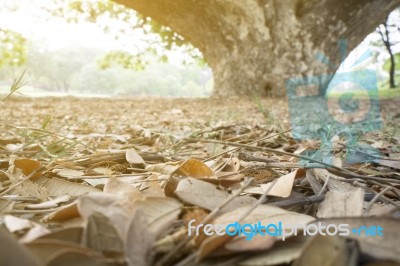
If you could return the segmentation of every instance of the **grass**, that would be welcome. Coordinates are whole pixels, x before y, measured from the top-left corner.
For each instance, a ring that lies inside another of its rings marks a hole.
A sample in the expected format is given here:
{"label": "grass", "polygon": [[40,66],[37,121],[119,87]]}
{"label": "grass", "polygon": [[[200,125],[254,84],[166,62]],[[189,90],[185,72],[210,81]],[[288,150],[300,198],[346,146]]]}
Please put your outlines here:
{"label": "grass", "polygon": [[[400,99],[400,85],[399,87],[392,89],[391,87],[390,89],[388,84],[379,84],[378,91],[378,95],[379,99],[383,100],[384,99]],[[339,93],[331,93],[327,96],[330,97],[339,97],[343,94]],[[360,93],[354,92],[356,93],[353,93],[357,96],[364,96]]]}

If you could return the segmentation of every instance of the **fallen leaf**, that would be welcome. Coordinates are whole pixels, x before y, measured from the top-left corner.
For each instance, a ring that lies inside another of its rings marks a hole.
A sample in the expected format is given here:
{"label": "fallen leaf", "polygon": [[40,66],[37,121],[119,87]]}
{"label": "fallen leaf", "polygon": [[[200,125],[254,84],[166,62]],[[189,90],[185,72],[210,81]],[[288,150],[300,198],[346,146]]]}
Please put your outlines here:
{"label": "fallen leaf", "polygon": [[134,150],[133,148],[126,151],[126,160],[132,165],[136,167],[143,168],[145,168],[146,164],[143,158],[137,153],[135,149]]}
{"label": "fallen leaf", "polygon": [[85,246],[107,256],[114,257],[118,256],[122,256],[124,249],[124,245],[122,240],[110,219],[102,214],[97,212],[93,212],[87,219],[87,224],[84,230],[83,237],[83,242]]}
{"label": "fallen leaf", "polygon": [[202,162],[198,160],[194,159],[189,159],[185,161],[171,174],[173,174],[188,177],[199,178],[210,177],[214,176],[214,174],[212,170],[206,165]]}
{"label": "fallen leaf", "polygon": [[286,175],[279,177],[275,183],[271,182],[266,184],[262,184],[261,187],[264,192],[269,190],[268,194],[267,195],[275,196],[285,198],[290,196],[293,187],[294,179],[302,177],[306,174],[304,169],[298,169]]}
{"label": "fallen leaf", "polygon": [[142,211],[142,209],[138,209],[134,214],[129,224],[126,236],[127,237],[126,244],[125,252],[129,266],[147,266],[152,264],[154,254],[152,254],[152,248],[155,238],[152,232],[148,228],[146,219]]}
{"label": "fallen leaf", "polygon": [[30,178],[31,180],[35,180],[39,178],[42,175],[43,171],[44,170],[38,171],[41,167],[42,167],[42,165],[40,161],[29,159],[15,159],[14,161],[14,165],[18,168],[22,170],[23,173],[26,177],[33,173],[35,171],[37,171],[37,172],[33,174]]}
{"label": "fallen leaf", "polygon": [[184,206],[179,201],[173,198],[155,197],[151,197],[135,203],[135,209],[142,209],[142,214],[147,220],[147,225],[149,230],[153,232],[156,237],[166,230],[178,217],[181,212],[181,208]]}
{"label": "fallen leaf", "polygon": [[29,204],[24,207],[27,209],[47,209],[54,208],[59,206],[59,203],[64,203],[70,201],[70,196],[66,195],[65,195],[49,201],[48,201],[36,204]]}
{"label": "fallen leaf", "polygon": [[225,244],[224,248],[227,250],[231,251],[238,252],[257,251],[266,250],[270,248],[275,244],[276,238],[272,236],[266,235],[267,236],[257,235],[253,236],[250,240],[246,239],[247,238],[243,236],[241,237],[236,237],[232,239],[232,240]]}
{"label": "fallen leaf", "polygon": [[285,265],[298,258],[301,254],[303,245],[308,238],[303,236],[299,235],[298,236],[294,236],[284,241],[277,242],[272,248],[263,252],[259,254],[255,254],[246,259],[239,262],[238,265],[243,266],[264,266],[281,265]]}
{"label": "fallen leaf", "polygon": [[55,169],[57,170],[53,170],[53,172],[57,173],[58,176],[63,177],[69,179],[74,179],[82,177],[85,173],[82,171],[70,169]]}
{"label": "fallen leaf", "polygon": [[[342,218],[332,218],[316,220],[312,223],[320,223],[324,226],[331,224],[339,225],[340,224],[348,224],[349,226],[350,234],[346,238],[358,240],[362,252],[370,256],[380,259],[392,260],[400,263],[400,247],[398,244],[400,237],[400,233],[398,229],[400,226],[400,220],[391,218],[365,217],[346,217]],[[381,229],[382,236],[378,234],[378,225]]]}
{"label": "fallen leaf", "polygon": [[0,248],[0,265],[21,265],[38,266],[42,264],[37,260],[34,255],[27,249],[22,245],[18,243],[16,239],[9,233],[4,229],[0,229],[0,244],[2,248]]}
{"label": "fallen leaf", "polygon": [[88,185],[76,183],[61,179],[57,178],[52,178],[47,180],[46,180],[43,186],[48,192],[51,196],[55,196],[55,197],[67,195],[72,196],[79,196],[88,193],[94,192],[98,192],[102,191],[98,189]]}
{"label": "fallen leaf", "polygon": [[357,216],[361,216],[363,212],[364,196],[365,193],[363,189],[359,188],[346,192],[342,192],[333,190],[326,193],[325,198],[318,206],[317,217],[320,218],[345,217]]}
{"label": "fallen leaf", "polygon": [[301,255],[293,264],[293,266],[325,265],[328,266],[340,266],[347,265],[349,258],[345,239],[337,235],[333,236],[328,236],[316,235],[308,240],[305,244]]}
{"label": "fallen leaf", "polygon": [[[187,178],[180,181],[175,192],[176,196],[185,202],[190,204],[195,205],[208,210],[212,210],[219,206],[223,201],[227,199],[230,195],[224,191],[219,189],[215,185],[193,178]],[[253,204],[257,199],[244,195],[246,196],[239,196],[235,198],[224,207],[222,208],[221,212],[227,212],[238,208],[243,206],[247,206]]]}

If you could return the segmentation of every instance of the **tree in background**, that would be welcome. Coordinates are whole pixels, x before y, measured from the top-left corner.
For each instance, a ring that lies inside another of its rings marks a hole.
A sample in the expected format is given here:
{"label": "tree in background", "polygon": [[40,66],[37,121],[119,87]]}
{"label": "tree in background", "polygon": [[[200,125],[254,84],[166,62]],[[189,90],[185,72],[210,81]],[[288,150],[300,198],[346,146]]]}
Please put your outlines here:
{"label": "tree in background", "polygon": [[[312,0],[246,0],[242,1],[208,0],[201,1],[187,0],[166,1],[162,0],[113,0],[137,11],[141,15],[136,15],[106,0],[94,0],[92,1],[73,1],[67,9],[63,5],[62,12],[67,12],[62,16],[67,17],[71,9],[86,15],[80,17],[90,20],[104,21],[111,18],[131,23],[129,29],[122,29],[125,34],[138,29],[159,35],[154,39],[167,49],[185,46],[191,48],[190,43],[200,51],[213,70],[215,86],[215,94],[224,95],[250,95],[251,93],[264,94],[271,92],[276,95],[283,95],[285,91],[285,80],[294,76],[311,76],[330,73],[333,77],[332,68],[315,60],[316,51],[322,51],[338,66],[340,62],[338,43],[339,39],[346,39],[350,50],[354,49],[367,35],[372,32],[389,13],[400,4],[400,0],[385,1],[375,0],[330,0],[326,1]],[[330,79],[326,79],[323,85],[327,85]]]}
{"label": "tree in background", "polygon": [[377,27],[377,31],[379,34],[381,38],[382,42],[388,53],[390,57],[389,58],[390,62],[389,71],[389,84],[390,88],[395,88],[396,86],[395,81],[396,59],[394,54],[392,50],[392,48],[395,44],[395,42],[393,41],[391,36],[395,33],[397,33],[400,29],[400,22],[398,18],[392,15],[389,15],[384,22]]}
{"label": "tree in background", "polygon": [[13,31],[0,28],[0,68],[4,67],[8,67],[12,69],[21,66],[26,63],[27,57],[26,43],[26,39],[22,35],[18,33]]}

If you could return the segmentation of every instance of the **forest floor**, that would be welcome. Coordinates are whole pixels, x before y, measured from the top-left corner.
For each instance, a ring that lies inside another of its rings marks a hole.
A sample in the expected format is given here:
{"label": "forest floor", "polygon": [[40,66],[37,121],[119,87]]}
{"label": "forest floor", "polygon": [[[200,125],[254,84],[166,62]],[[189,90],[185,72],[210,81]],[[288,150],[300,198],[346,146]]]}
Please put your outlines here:
{"label": "forest floor", "polygon": [[[35,263],[49,265],[214,265],[216,261],[225,265],[280,265],[290,263],[297,265],[322,265],[322,261],[331,261],[331,265],[395,265],[400,262],[399,232],[400,180],[400,100],[381,100],[379,114],[383,122],[378,130],[357,135],[356,145],[350,148],[343,135],[309,140],[294,140],[287,99],[234,98],[222,99],[108,98],[33,98],[12,96],[0,103],[0,223],[4,234],[12,233],[14,238],[0,237],[0,243],[14,248],[0,254],[0,265],[25,265]],[[284,230],[278,235],[252,233],[248,230],[234,236],[207,236],[207,230],[191,230],[201,224],[231,224],[236,222],[243,224],[304,224],[302,230],[309,233],[307,224],[331,225],[346,224],[351,231],[343,237],[336,235],[331,237],[292,235]],[[15,238],[21,244],[13,246]]]}

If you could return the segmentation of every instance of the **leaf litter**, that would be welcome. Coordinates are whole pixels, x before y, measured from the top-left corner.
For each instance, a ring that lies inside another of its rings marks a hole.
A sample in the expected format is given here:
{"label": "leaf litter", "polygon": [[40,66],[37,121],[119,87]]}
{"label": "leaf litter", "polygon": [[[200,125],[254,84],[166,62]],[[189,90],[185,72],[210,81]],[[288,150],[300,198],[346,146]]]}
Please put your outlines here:
{"label": "leaf litter", "polygon": [[[0,243],[8,248],[9,263],[31,265],[283,265],[393,265],[400,263],[399,240],[400,154],[399,118],[390,118],[390,112],[396,111],[396,103],[384,104],[384,129],[380,132],[367,133],[358,140],[379,150],[383,156],[364,163],[350,163],[345,159],[348,152],[344,140],[337,136],[332,139],[333,163],[322,166],[303,154],[308,151],[318,149],[321,144],[318,140],[299,141],[292,138],[285,105],[263,99],[270,106],[268,122],[252,100],[216,99],[96,99],[32,99],[10,96],[1,105],[3,114],[0,120],[0,222],[3,226],[0,236]],[[324,236],[290,232],[286,235],[254,235],[248,240],[246,235],[209,235],[205,233],[212,226],[235,223],[254,224],[267,224],[277,223],[313,225],[349,224],[351,228],[383,228],[383,235],[377,234],[373,237],[363,234]],[[197,233],[190,225],[208,229]],[[356,151],[356,156],[369,156]],[[310,159],[306,169],[304,162]]]}

